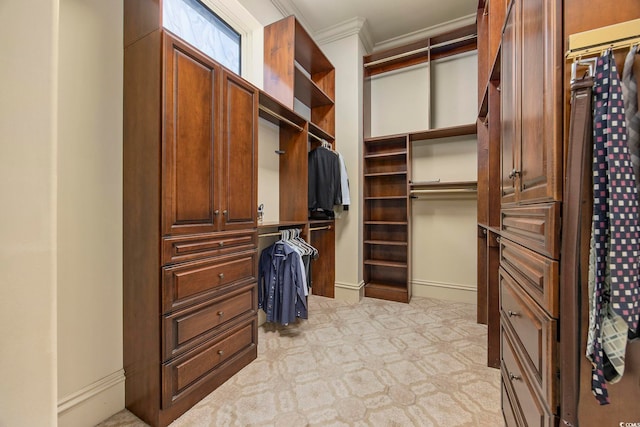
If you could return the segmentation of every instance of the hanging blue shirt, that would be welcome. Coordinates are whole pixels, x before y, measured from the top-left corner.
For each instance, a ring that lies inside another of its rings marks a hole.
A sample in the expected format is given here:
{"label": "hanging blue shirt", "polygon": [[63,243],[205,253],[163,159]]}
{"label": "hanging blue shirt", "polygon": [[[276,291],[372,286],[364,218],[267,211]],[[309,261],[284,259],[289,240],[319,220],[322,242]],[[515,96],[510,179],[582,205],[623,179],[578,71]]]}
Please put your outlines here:
{"label": "hanging blue shirt", "polygon": [[304,292],[305,283],[301,275],[300,255],[295,250],[285,243],[277,242],[262,251],[259,262],[258,281],[258,307],[264,310],[266,314],[266,321],[287,324],[295,321],[297,317],[306,319],[308,315],[306,299]]}

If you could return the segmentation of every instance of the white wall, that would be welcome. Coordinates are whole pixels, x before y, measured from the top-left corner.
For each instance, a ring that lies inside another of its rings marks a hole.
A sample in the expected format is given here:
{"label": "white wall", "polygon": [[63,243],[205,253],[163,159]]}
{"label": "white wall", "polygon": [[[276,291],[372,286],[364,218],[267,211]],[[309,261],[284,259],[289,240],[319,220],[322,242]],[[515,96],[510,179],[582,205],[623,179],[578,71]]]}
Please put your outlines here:
{"label": "white wall", "polygon": [[0,129],[1,138],[0,173],[2,201],[0,212],[3,242],[0,249],[0,334],[3,340],[0,349],[0,427],[51,426],[56,424],[56,244],[56,193],[57,119],[56,115],[57,77],[58,0],[20,0],[0,2],[0,35],[5,42],[0,57]]}
{"label": "white wall", "polygon": [[363,45],[357,33],[319,46],[335,67],[335,84],[336,148],[343,155],[349,174],[351,206],[348,211],[344,211],[336,221],[336,283],[335,298],[344,300],[357,301],[362,297],[362,228],[360,219],[361,181],[361,162],[363,127],[362,114],[362,97],[363,91],[362,58],[365,53]]}
{"label": "white wall", "polygon": [[59,79],[58,222],[58,382],[59,426],[83,426],[95,424],[124,407],[124,373],[122,368],[122,134],[123,4],[92,0],[61,0],[60,9]]}
{"label": "white wall", "polygon": [[372,76],[370,79],[371,107],[370,129],[371,137],[397,134],[424,130],[430,128],[430,68],[427,63]]}

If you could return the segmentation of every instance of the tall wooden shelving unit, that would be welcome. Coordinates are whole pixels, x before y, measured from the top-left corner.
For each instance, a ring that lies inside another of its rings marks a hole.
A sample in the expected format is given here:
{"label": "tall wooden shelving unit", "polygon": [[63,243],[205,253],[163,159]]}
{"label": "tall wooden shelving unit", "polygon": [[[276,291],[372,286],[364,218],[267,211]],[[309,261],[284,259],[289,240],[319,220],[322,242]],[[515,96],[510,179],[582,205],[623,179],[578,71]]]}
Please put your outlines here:
{"label": "tall wooden shelving unit", "polygon": [[280,191],[279,222],[259,225],[264,231],[295,226],[302,227],[304,236],[321,254],[312,267],[312,293],[334,298],[335,276],[335,220],[309,220],[308,199],[308,152],[326,141],[335,148],[335,69],[311,37],[293,15],[266,26],[264,30],[264,89],[260,96],[260,116],[279,125],[279,150],[280,154],[279,171]]}
{"label": "tall wooden shelving unit", "polygon": [[[392,135],[370,136],[366,134],[368,127],[365,122],[365,130],[363,156],[364,205],[363,222],[364,236],[363,241],[365,296],[409,303],[412,295],[411,282],[412,273],[411,258],[411,198],[423,193],[454,193],[458,191],[476,191],[476,182],[412,183],[412,145],[418,141],[428,142],[451,137],[476,134],[475,123]],[[476,29],[472,25],[393,49],[364,56],[365,71],[364,76],[365,80],[379,74],[447,57],[476,49]],[[366,94],[364,111],[369,111],[367,98]]]}

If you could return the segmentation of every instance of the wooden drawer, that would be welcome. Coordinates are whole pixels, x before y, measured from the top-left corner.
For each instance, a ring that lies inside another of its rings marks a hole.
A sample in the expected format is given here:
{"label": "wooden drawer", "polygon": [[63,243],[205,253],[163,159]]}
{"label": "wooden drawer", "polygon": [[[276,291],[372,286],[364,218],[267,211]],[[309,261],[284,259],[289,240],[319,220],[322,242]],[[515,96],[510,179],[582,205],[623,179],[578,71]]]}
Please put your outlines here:
{"label": "wooden drawer", "polygon": [[529,250],[505,238],[500,238],[500,262],[502,267],[528,292],[531,297],[554,317],[559,317],[558,309],[559,289],[558,279],[559,275],[559,263],[556,261]]}
{"label": "wooden drawer", "polygon": [[508,392],[504,383],[504,381],[501,388],[502,392],[501,404],[503,416],[505,423],[505,427],[517,427],[519,424],[516,418],[514,411],[514,406],[511,400],[512,399]]}
{"label": "wooden drawer", "polygon": [[215,389],[257,356],[257,318],[253,319],[247,322],[241,323],[231,328],[219,337],[163,365],[162,370],[162,380],[163,384],[162,397],[162,408],[167,408],[183,398],[198,399]]}
{"label": "wooden drawer", "polygon": [[540,390],[541,394],[550,407],[555,407],[557,381],[555,376],[557,368],[556,361],[557,343],[556,339],[557,327],[556,320],[552,318],[531,299],[505,271],[501,268],[499,272],[500,280],[500,299],[503,328],[512,332],[514,344],[521,358],[521,363],[530,374],[531,382]]}
{"label": "wooden drawer", "polygon": [[560,246],[559,236],[560,228],[560,207],[559,203],[547,203],[528,206],[521,206],[509,208],[503,208],[501,211],[501,224],[502,236],[506,237],[532,250],[540,253],[554,259],[558,259]]}
{"label": "wooden drawer", "polygon": [[257,231],[245,232],[224,232],[172,237],[164,237],[162,245],[162,264],[166,265],[206,258],[228,254],[256,248],[257,244]]}
{"label": "wooden drawer", "polygon": [[181,264],[163,268],[163,309],[164,313],[197,303],[213,296],[225,286],[242,282],[248,282],[257,280],[256,273],[257,264],[256,257],[256,250],[251,250],[231,256],[221,257],[207,260]]}
{"label": "wooden drawer", "polygon": [[164,317],[163,324],[164,331],[163,356],[165,361],[185,352],[220,333],[221,329],[239,319],[247,316],[256,315],[257,311],[257,287],[255,282],[225,293],[218,297]]}
{"label": "wooden drawer", "polygon": [[520,425],[531,427],[539,426],[542,427],[550,427],[555,425],[555,417],[543,401],[536,392],[536,388],[532,383],[530,378],[523,367],[522,362],[517,355],[514,344],[506,329],[502,327],[501,336],[502,363],[501,370],[503,386],[513,398],[510,402],[511,404],[511,410],[507,409],[507,416],[511,411],[513,418],[517,419]]}

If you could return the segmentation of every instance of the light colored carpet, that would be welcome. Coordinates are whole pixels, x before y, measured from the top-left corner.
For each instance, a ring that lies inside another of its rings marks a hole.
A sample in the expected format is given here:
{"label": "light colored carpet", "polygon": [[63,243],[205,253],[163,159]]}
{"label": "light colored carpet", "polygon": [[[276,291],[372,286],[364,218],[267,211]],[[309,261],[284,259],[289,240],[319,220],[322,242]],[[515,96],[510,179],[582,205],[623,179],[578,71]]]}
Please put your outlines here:
{"label": "light colored carpet", "polygon": [[[259,333],[258,358],[173,423],[171,427],[194,426],[278,426],[287,427],[310,426],[447,426],[502,426],[499,370],[486,368],[486,326],[475,324],[475,305],[416,297],[408,304],[365,298],[359,305],[311,295],[309,302],[309,319],[287,327],[261,326]],[[98,427],[146,426],[125,409],[102,423]]]}

